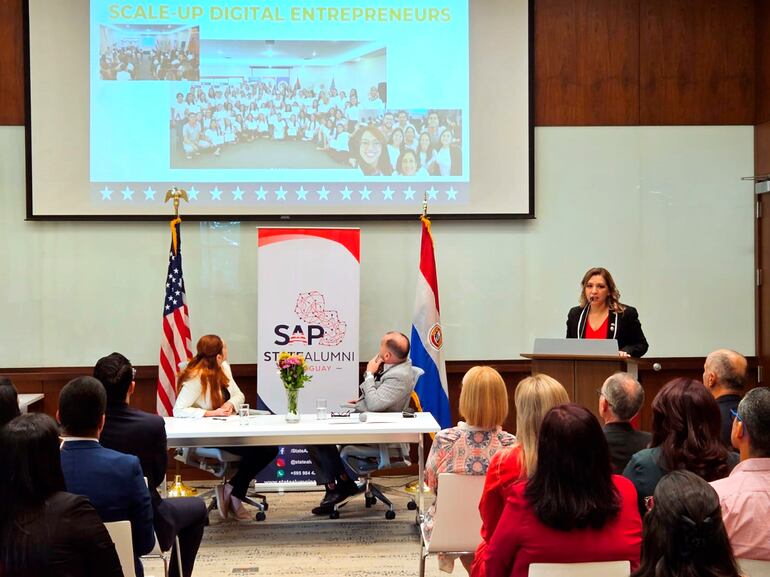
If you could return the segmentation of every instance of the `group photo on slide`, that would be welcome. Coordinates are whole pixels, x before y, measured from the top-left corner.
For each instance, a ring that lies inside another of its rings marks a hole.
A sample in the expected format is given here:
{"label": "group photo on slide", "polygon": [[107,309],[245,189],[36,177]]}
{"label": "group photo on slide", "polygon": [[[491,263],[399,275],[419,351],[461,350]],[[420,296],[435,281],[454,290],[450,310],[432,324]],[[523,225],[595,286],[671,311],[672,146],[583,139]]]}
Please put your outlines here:
{"label": "group photo on slide", "polygon": [[[394,88],[387,78],[387,49],[371,42],[238,41],[202,40],[201,45],[202,76],[199,84],[170,84],[170,167],[202,169],[242,168],[251,169],[356,169],[365,176],[462,176],[462,113],[461,109],[393,108],[388,106],[388,92]],[[231,57],[249,63],[249,77],[232,73]],[[264,58],[281,58],[284,65],[263,65]],[[324,59],[325,64],[306,65],[304,59]]]}
{"label": "group photo on slide", "polygon": [[115,24],[107,26],[102,24],[99,28],[99,68],[101,80],[177,81],[182,80],[193,81],[199,79],[199,27],[183,25],[151,25]]}

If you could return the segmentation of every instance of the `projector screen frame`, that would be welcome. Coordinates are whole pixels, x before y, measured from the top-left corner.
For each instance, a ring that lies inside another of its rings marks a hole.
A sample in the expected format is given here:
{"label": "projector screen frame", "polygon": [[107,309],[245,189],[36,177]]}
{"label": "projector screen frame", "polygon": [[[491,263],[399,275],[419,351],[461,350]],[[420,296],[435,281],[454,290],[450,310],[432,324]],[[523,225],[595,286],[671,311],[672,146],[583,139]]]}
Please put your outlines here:
{"label": "projector screen frame", "polygon": [[[90,221],[94,222],[123,221],[147,222],[168,220],[173,211],[169,205],[169,215],[159,214],[88,214],[35,214],[33,200],[31,73],[30,50],[30,17],[29,0],[22,0],[24,35],[23,39],[25,96],[25,151],[26,193],[26,221]],[[528,209],[527,213],[431,213],[428,206],[429,217],[434,220],[478,221],[491,220],[529,220],[535,218],[535,148],[534,144],[535,110],[534,105],[535,57],[534,34],[534,0],[527,0],[527,67],[528,89],[527,93]],[[251,221],[280,222],[299,221],[402,221],[416,219],[416,213],[382,214],[269,214],[249,213],[227,214],[184,214],[184,208],[181,215],[187,221],[217,221],[232,222]]]}

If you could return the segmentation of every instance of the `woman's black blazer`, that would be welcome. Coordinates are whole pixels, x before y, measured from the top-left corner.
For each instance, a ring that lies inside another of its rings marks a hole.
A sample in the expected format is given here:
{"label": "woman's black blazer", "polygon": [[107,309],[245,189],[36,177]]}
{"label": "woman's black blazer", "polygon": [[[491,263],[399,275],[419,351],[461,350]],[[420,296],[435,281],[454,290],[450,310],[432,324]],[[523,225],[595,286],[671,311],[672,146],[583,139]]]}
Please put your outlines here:
{"label": "woman's black blazer", "polygon": [[[624,304],[625,308],[622,313],[611,311],[609,312],[607,339],[614,339],[618,341],[619,350],[627,352],[631,357],[640,358],[647,352],[649,346],[642,330],[637,310],[633,307]],[[587,307],[577,307],[570,309],[567,319],[567,338],[584,338],[588,315]]]}

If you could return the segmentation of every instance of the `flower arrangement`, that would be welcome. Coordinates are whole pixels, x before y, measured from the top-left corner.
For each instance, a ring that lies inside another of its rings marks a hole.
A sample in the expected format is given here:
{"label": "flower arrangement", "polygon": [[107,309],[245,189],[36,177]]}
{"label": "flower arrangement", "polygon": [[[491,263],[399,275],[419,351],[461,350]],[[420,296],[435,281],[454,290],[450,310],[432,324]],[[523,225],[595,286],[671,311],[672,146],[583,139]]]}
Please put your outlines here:
{"label": "flower arrangement", "polygon": [[311,380],[312,376],[307,374],[308,366],[302,354],[283,352],[278,356],[277,365],[279,369],[279,375],[286,391],[288,403],[287,410],[287,420],[299,420],[297,407],[298,395],[299,389],[303,388],[306,382]]}

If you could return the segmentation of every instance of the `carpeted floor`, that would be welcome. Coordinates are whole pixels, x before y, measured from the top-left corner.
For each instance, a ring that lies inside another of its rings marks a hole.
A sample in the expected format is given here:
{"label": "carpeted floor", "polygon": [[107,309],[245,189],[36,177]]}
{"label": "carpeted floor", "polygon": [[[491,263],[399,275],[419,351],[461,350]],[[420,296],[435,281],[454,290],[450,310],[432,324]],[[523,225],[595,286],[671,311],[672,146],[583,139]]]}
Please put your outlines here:
{"label": "carpeted floor", "polygon": [[[394,490],[387,492],[396,506],[396,519],[386,520],[384,516],[385,508],[382,504],[366,509],[362,495],[355,497],[342,508],[340,518],[336,520],[312,515],[309,510],[321,500],[322,492],[307,492],[267,493],[269,508],[266,521],[249,525],[242,525],[230,520],[222,521],[217,512],[212,512],[199,553],[194,573],[195,577],[244,576],[289,576],[312,575],[316,577],[393,577],[418,575],[420,542],[414,512],[407,509],[408,496],[402,486],[415,478],[400,477],[381,480]],[[152,560],[144,565],[146,576],[162,577],[162,565]],[[428,557],[426,574],[435,577],[446,575],[438,570],[436,557]],[[208,502],[212,484],[191,483]],[[453,574],[462,577],[467,574],[458,562]],[[427,496],[426,508],[433,498]]]}

